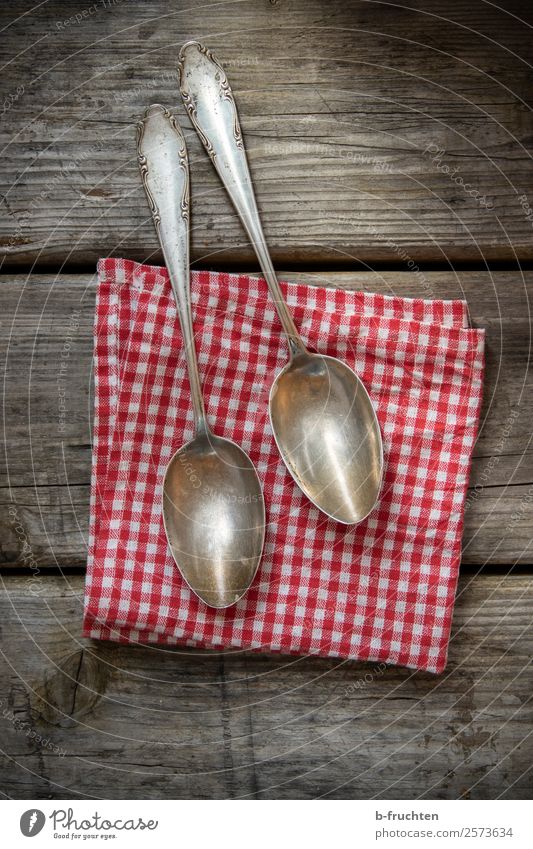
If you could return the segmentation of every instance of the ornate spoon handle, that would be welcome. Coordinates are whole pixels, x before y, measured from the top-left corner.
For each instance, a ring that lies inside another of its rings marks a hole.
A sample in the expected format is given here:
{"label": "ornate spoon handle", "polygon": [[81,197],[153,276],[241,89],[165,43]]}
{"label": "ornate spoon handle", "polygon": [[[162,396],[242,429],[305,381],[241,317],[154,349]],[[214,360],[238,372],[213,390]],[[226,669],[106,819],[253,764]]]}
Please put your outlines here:
{"label": "ornate spoon handle", "polygon": [[199,43],[192,41],[182,46],[179,59],[180,89],[187,112],[230,197],[251,240],[277,309],[279,317],[288,339],[291,355],[305,351],[305,347],[295,326],[290,312],[283,298],[270,257],[262,229],[247,161],[235,102],[224,69],[211,52]]}
{"label": "ornate spoon handle", "polygon": [[189,242],[189,172],[187,151],[183,134],[175,119],[165,107],[156,104],[150,106],[137,126],[137,147],[140,170],[154,223],[170,278],[182,331],[188,370],[196,428],[197,432],[207,427],[195,349],[190,297]]}

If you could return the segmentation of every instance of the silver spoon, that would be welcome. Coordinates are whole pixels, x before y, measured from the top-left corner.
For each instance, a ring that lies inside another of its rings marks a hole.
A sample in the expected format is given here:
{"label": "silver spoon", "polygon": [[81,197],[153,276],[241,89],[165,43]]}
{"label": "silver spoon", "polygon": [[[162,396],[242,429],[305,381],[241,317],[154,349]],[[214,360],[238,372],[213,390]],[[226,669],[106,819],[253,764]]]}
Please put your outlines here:
{"label": "silver spoon", "polygon": [[252,242],[289,344],[290,360],[272,384],[269,403],[270,417],[275,439],[283,460],[296,482],[311,501],[327,515],[345,524],[359,523],[371,512],[378,499],[383,473],[383,452],[380,428],[372,402],[362,382],[352,370],[337,359],[308,352],[296,328],[276,278],[260,222],[234,99],[224,69],[210,51],[197,42],[189,42],[181,48],[179,60],[180,89],[188,114],[230,197]]}
{"label": "silver spoon", "polygon": [[216,608],[228,607],[240,599],[253,581],[262,553],[265,531],[265,511],[262,490],[253,464],[241,448],[227,439],[216,436],[210,431],[206,418],[195,350],[190,298],[189,263],[189,168],[184,136],[172,115],[163,107],[157,104],[149,107],[138,127],[138,158],[143,182],[173,290],[182,331],[195,421],[195,437],[174,454],[167,468],[163,488],[163,515],[165,528],[172,554],[187,584],[207,604]]}

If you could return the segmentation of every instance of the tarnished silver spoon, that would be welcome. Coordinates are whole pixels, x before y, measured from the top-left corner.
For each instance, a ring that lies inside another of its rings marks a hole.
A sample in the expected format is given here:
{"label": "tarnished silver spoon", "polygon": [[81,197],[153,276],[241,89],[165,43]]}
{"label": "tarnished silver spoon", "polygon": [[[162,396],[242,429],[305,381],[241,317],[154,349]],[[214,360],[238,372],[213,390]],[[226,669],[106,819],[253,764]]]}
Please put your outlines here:
{"label": "tarnished silver spoon", "polygon": [[383,452],[380,428],[372,402],[362,382],[350,368],[337,359],[308,352],[296,328],[290,312],[283,298],[263,234],[246,157],[235,103],[224,69],[210,51],[197,42],[189,42],[182,47],[179,58],[180,88],[187,112],[231,199],[252,242],[289,344],[290,360],[274,381],[270,394],[269,410],[274,436],[281,455],[295,481],[314,504],[330,517],[347,524],[360,522],[371,512],[378,499],[383,473]]}
{"label": "tarnished silver spoon", "polygon": [[149,107],[138,127],[138,157],[142,178],[173,290],[182,331],[195,421],[195,437],[174,454],[167,468],[163,488],[163,513],[165,529],[173,556],[187,584],[207,604],[216,608],[228,607],[240,599],[253,581],[262,553],[265,531],[265,511],[262,490],[254,466],[244,451],[230,440],[216,436],[210,430],[206,418],[195,350],[190,298],[189,263],[189,170],[185,140],[173,116],[163,107],[157,104]]}

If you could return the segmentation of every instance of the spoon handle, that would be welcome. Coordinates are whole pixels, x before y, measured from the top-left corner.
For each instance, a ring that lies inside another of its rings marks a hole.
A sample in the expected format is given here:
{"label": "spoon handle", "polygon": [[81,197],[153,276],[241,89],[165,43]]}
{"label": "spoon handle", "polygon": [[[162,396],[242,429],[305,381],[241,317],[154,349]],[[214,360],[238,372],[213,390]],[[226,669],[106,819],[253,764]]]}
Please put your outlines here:
{"label": "spoon handle", "polygon": [[180,91],[189,116],[210,158],[222,181],[252,242],[287,338],[292,355],[306,350],[281,291],[268,251],[257,207],[239,122],[236,104],[223,67],[209,50],[197,42],[191,41],[182,46],[179,58]]}
{"label": "spoon handle", "polygon": [[157,103],[147,108],[143,119],[137,124],[137,146],[138,160],[144,187],[170,279],[181,327],[187,363],[195,423],[197,433],[207,429],[207,425],[195,348],[190,295],[189,248],[189,171],[187,151],[183,134],[175,119],[166,108]]}

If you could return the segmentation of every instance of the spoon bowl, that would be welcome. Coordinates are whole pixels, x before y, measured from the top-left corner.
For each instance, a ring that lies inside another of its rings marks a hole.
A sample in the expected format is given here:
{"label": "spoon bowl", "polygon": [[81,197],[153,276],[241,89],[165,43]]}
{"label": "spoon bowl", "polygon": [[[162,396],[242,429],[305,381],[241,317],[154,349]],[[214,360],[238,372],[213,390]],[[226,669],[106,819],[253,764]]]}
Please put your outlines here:
{"label": "spoon bowl", "polygon": [[205,603],[215,608],[225,608],[237,602],[244,594],[253,580],[262,554],[265,520],[262,491],[254,466],[243,450],[233,442],[207,432],[196,437],[177,451],[169,462],[164,481],[163,517],[166,533],[172,553],[186,582]]}
{"label": "spoon bowl", "polygon": [[279,374],[272,385],[270,396],[270,417],[276,443],[287,468],[301,489],[316,506],[336,521],[346,524],[358,523],[367,517],[377,501],[381,485],[381,471],[383,463],[382,444],[375,410],[362,382],[347,365],[331,357],[307,353],[296,355]]}

